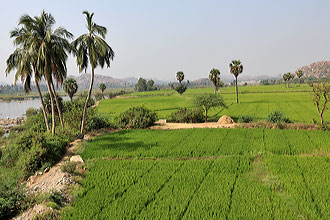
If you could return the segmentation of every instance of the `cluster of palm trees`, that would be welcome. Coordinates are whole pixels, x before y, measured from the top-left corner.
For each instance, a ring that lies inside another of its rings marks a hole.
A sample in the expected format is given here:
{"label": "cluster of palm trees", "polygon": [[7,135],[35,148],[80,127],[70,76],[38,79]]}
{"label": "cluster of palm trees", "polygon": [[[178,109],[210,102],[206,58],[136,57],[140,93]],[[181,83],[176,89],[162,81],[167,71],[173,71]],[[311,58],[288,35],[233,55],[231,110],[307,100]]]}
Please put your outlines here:
{"label": "cluster of palm trees", "polygon": [[[233,74],[235,78],[236,96],[236,101],[238,104],[238,83],[237,81],[238,75],[242,73],[243,71],[243,66],[240,60],[234,60],[229,64],[230,72]],[[213,83],[214,87],[214,92],[216,95],[216,91],[219,89],[220,83],[220,71],[217,69],[212,69],[209,74],[209,80]]]}
{"label": "cluster of palm trees", "polygon": [[33,79],[37,86],[47,131],[50,131],[47,113],[39,86],[40,80],[44,79],[46,82],[51,101],[52,123],[51,133],[55,135],[55,105],[56,105],[60,121],[62,127],[64,127],[63,117],[55,91],[54,81],[57,85],[62,85],[67,75],[66,61],[69,53],[72,53],[76,58],[77,65],[80,72],[87,69],[90,64],[91,71],[91,79],[90,86],[84,107],[79,138],[83,138],[85,130],[85,121],[88,105],[91,95],[94,79],[94,69],[98,66],[104,67],[106,65],[110,68],[110,61],[113,60],[114,53],[110,46],[106,43],[105,38],[107,31],[105,27],[98,25],[93,22],[93,14],[86,11],[82,12],[86,17],[88,32],[80,36],[71,43],[68,41],[74,37],[69,31],[62,27],[54,29],[55,20],[52,15],[43,11],[40,16],[31,17],[26,14],[20,17],[18,27],[10,32],[10,36],[13,40],[16,49],[8,58],[6,72],[7,74],[16,69],[14,84],[20,79],[23,83],[26,92],[31,91],[31,83]]}

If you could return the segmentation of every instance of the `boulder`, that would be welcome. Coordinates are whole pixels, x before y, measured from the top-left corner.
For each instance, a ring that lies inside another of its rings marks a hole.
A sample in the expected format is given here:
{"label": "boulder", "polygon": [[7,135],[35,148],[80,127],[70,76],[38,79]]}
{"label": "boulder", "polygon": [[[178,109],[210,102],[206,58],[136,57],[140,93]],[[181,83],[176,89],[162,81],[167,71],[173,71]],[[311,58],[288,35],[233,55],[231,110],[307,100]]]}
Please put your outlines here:
{"label": "boulder", "polygon": [[225,115],[221,117],[218,121],[219,124],[227,125],[228,124],[236,124],[233,120],[233,119],[228,116]]}
{"label": "boulder", "polygon": [[80,155],[74,155],[76,156],[72,156],[70,159],[70,162],[83,163],[84,163],[84,162]]}

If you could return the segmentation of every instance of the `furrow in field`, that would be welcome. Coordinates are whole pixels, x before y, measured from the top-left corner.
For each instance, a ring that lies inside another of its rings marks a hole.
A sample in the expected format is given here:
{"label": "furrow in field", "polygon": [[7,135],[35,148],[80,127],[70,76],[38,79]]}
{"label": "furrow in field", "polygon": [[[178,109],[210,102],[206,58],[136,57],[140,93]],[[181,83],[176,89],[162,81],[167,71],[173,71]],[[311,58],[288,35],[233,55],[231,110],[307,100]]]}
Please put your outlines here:
{"label": "furrow in field", "polygon": [[322,214],[320,209],[318,205],[315,201],[315,197],[307,182],[304,174],[301,167],[296,158],[295,157],[295,162],[297,167],[298,167],[299,170],[304,184],[306,188],[309,193],[315,209],[316,211],[316,212],[320,218],[321,220],[322,218]]}
{"label": "furrow in field", "polygon": [[185,215],[192,200],[200,188],[204,181],[207,176],[208,176],[212,169],[214,164],[214,161],[212,161],[209,166],[208,169],[208,170],[205,174],[205,175],[202,179],[198,186],[191,195],[183,211],[179,216],[178,219],[182,219]]}
{"label": "furrow in field", "polygon": [[235,189],[237,182],[238,178],[240,174],[239,175],[240,160],[238,160],[238,163],[236,171],[236,175],[234,181],[234,182],[230,190],[230,196],[228,210],[226,215],[226,219],[228,219],[230,211],[231,211],[233,200],[232,202],[233,194],[233,193]]}
{"label": "furrow in field", "polygon": [[156,199],[156,195],[160,192],[173,177],[174,176],[177,174],[184,164],[185,163],[181,163],[179,167],[171,174],[153,194],[152,197],[145,202],[143,207],[139,209],[135,218],[134,218],[135,220],[137,216],[140,215],[143,210],[144,209],[148,207],[150,203],[151,203]]}

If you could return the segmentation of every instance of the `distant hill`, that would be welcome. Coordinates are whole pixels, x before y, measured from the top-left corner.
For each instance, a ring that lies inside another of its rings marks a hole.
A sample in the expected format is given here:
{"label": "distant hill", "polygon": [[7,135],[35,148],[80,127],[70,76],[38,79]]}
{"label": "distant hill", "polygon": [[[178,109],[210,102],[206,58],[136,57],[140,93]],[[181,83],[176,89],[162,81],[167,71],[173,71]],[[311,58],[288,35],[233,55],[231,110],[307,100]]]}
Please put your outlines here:
{"label": "distant hill", "polygon": [[307,78],[311,77],[320,78],[330,77],[330,61],[319,61],[321,62],[316,62],[309,65],[298,68],[297,70],[302,70],[304,75],[303,74],[303,78]]}
{"label": "distant hill", "polygon": [[[127,83],[126,81],[120,79],[116,79],[112,77],[96,74],[94,76],[94,83],[93,87],[94,89],[98,89],[99,85],[102,83],[104,83],[107,87],[108,88],[124,88]],[[88,73],[84,73],[86,74],[81,74],[78,76],[68,76],[68,78],[72,78],[76,79],[79,89],[88,89],[90,84],[90,74]]]}

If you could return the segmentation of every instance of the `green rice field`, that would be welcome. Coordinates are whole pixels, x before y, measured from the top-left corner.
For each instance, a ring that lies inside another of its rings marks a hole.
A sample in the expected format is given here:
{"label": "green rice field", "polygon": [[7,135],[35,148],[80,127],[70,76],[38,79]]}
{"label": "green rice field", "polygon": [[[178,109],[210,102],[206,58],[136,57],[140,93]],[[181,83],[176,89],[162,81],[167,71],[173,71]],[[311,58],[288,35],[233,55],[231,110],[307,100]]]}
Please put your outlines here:
{"label": "green rice field", "polygon": [[[319,122],[319,116],[316,109],[311,100],[310,86],[304,85],[293,85],[289,88],[284,88],[283,85],[276,85],[272,86],[251,86],[239,87],[240,92],[239,96],[240,104],[235,104],[235,92],[234,87],[229,87],[221,88],[219,93],[223,96],[225,103],[230,107],[227,109],[211,109],[209,114],[212,120],[216,120],[223,115],[227,115],[235,119],[242,115],[252,116],[257,120],[262,120],[266,118],[268,114],[276,110],[282,111],[292,122],[312,123],[313,119]],[[193,97],[200,94],[213,92],[213,88],[204,88],[202,89],[189,89],[181,97],[172,90],[165,90],[149,92],[138,92],[126,95],[118,99],[109,99],[101,101],[97,108],[99,113],[111,119],[132,106],[140,106],[142,105],[155,111],[160,119],[168,119],[171,113],[181,107],[185,107],[189,108],[193,107]],[[324,114],[325,121],[330,121],[330,113],[329,111]]]}
{"label": "green rice field", "polygon": [[330,134],[324,131],[249,129],[188,129],[186,130],[124,130],[114,133],[98,137],[82,146],[80,154],[87,163],[89,171],[82,184],[83,189],[80,193],[73,207],[68,208],[63,214],[63,219],[330,219],[330,143]]}

